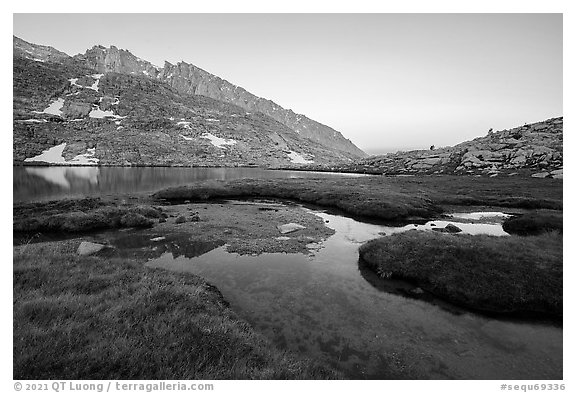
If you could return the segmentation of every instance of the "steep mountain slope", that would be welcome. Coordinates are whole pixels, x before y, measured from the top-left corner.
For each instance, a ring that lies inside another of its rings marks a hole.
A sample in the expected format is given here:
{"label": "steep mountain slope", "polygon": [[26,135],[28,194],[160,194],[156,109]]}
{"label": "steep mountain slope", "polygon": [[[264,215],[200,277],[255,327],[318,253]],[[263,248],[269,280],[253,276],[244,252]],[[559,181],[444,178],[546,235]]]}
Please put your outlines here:
{"label": "steep mountain slope", "polygon": [[225,102],[234,104],[250,112],[259,112],[267,115],[280,122],[304,137],[312,140],[332,149],[341,151],[351,158],[363,157],[367,155],[338,132],[331,128],[306,117],[283,108],[272,101],[255,96],[247,91],[193,65],[183,62],[173,65],[165,61],[163,69],[137,57],[128,51],[119,49],[114,46],[107,48],[100,46],[96,46],[84,53],[74,58],[99,72],[114,72],[132,74],[142,74],[166,82],[180,92],[195,95],[201,95]]}
{"label": "steep mountain slope", "polygon": [[422,174],[467,174],[495,176],[521,174],[536,177],[546,177],[563,178],[563,118],[559,117],[498,132],[491,132],[485,136],[453,146],[432,150],[423,150],[395,153],[367,158],[338,168],[342,170],[378,173],[391,175]]}
{"label": "steep mountain slope", "polygon": [[[13,62],[14,95],[13,163],[47,163],[71,165],[153,165],[236,166],[240,165],[287,166],[312,162],[328,164],[350,160],[343,153],[302,137],[286,126],[264,114],[246,111],[238,106],[199,95],[184,94],[158,79],[150,78],[143,72],[118,73],[114,72],[101,73],[102,69],[88,63],[82,59],[72,58],[49,47],[38,47],[15,38]],[[142,71],[153,73],[156,69],[142,61]]]}

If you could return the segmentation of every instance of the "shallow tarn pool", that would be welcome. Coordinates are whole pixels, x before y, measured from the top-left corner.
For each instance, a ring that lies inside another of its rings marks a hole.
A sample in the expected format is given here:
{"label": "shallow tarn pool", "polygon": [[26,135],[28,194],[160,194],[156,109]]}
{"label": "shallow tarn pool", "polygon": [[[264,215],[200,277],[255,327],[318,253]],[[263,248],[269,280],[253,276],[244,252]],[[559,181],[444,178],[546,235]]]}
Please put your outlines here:
{"label": "shallow tarn pool", "polygon": [[[447,221],[435,221],[422,225],[398,228],[362,223],[351,218],[315,211],[335,233],[324,242],[310,245],[311,254],[263,254],[255,256],[227,253],[225,244],[199,256],[187,257],[167,252],[148,262],[147,266],[200,275],[218,287],[235,311],[280,347],[323,360],[341,371],[349,378],[397,379],[402,378],[477,379],[562,379],[562,329],[560,324],[527,320],[495,318],[474,313],[434,299],[420,290],[405,283],[379,280],[374,273],[362,267],[358,260],[358,245],[368,240],[403,230],[443,227]],[[494,215],[476,223],[455,223],[465,232],[505,235],[498,221],[502,216]]]}

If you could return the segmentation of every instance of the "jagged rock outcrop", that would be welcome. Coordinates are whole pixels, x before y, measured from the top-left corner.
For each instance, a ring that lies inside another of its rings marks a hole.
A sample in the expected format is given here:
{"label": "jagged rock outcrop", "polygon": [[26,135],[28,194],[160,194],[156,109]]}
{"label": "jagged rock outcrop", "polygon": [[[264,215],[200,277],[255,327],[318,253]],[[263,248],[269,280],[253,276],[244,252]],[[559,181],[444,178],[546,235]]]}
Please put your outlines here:
{"label": "jagged rock outcrop", "polygon": [[393,153],[369,158],[357,161],[352,164],[336,167],[331,169],[360,172],[380,173],[390,175],[430,174],[459,174],[496,176],[507,175],[530,175],[534,177],[551,177],[561,179],[563,175],[563,118],[559,117],[498,132],[491,132],[486,136],[462,143],[455,146],[436,149]]}
{"label": "jagged rock outcrop", "polygon": [[160,69],[148,62],[134,55],[129,51],[112,46],[109,48],[99,45],[86,51],[86,53],[74,56],[74,58],[100,73],[112,72],[130,74],[141,74],[155,78],[160,73]]}
{"label": "jagged rock outcrop", "polygon": [[75,59],[100,72],[115,72],[136,75],[144,75],[167,83],[181,93],[206,96],[224,102],[236,105],[250,112],[259,112],[269,116],[290,128],[302,137],[312,140],[329,148],[339,150],[351,158],[366,157],[365,153],[334,129],[288,109],[283,108],[272,101],[258,97],[242,88],[218,77],[191,64],[181,62],[175,65],[166,61],[163,68],[157,67],[125,50],[119,49],[114,46],[107,48],[100,46],[95,46],[84,54],[76,55]]}

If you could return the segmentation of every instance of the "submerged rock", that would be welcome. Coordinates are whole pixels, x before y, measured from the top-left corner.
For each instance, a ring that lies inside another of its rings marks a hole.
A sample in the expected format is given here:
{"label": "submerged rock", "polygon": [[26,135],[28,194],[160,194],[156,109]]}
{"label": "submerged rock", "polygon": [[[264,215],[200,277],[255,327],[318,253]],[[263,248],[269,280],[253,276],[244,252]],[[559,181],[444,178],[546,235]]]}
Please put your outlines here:
{"label": "submerged rock", "polygon": [[305,229],[307,227],[294,223],[290,223],[286,224],[277,226],[277,228],[280,232],[281,234],[285,234],[289,233],[294,232],[301,229]]}
{"label": "submerged rock", "polygon": [[77,254],[85,256],[94,254],[100,251],[106,247],[105,245],[91,242],[83,241],[79,246],[77,250]]}
{"label": "submerged rock", "polygon": [[462,232],[462,229],[453,224],[447,224],[445,228],[447,230],[451,233],[457,233]]}
{"label": "submerged rock", "polygon": [[432,228],[433,231],[445,233],[457,233],[462,232],[462,229],[453,224],[448,224],[443,228]]}

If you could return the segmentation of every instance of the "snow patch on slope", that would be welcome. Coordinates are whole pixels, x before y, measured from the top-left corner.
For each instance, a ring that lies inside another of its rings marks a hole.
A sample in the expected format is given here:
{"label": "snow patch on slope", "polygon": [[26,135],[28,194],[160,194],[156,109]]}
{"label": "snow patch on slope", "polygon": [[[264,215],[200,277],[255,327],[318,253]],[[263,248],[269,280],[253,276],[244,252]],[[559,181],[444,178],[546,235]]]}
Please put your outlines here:
{"label": "snow patch on slope", "polygon": [[95,79],[96,79],[92,86],[88,87],[86,87],[95,91],[99,91],[99,84],[101,77],[105,74],[94,74],[90,76]]}
{"label": "snow patch on slope", "polygon": [[62,155],[64,150],[66,147],[66,143],[64,143],[52,147],[44,151],[39,155],[31,158],[26,158],[24,162],[43,162],[53,164],[87,165],[96,165],[99,163],[99,159],[95,158],[95,148],[87,149],[86,153],[77,155],[69,161],[66,161]]}
{"label": "snow patch on slope", "polygon": [[113,111],[102,111],[98,105],[96,105],[91,111],[89,114],[90,119],[91,118],[101,118],[99,119],[111,117],[117,119],[123,119],[127,117],[125,116],[120,116],[113,113]]}
{"label": "snow patch on slope", "polygon": [[39,155],[31,158],[27,158],[23,161],[28,162],[43,162],[55,164],[65,164],[66,162],[62,155],[63,152],[66,146],[66,143],[62,143],[62,144],[52,147],[44,151]]}
{"label": "snow patch on slope", "polygon": [[27,119],[25,120],[18,120],[19,122],[30,123],[43,123],[48,121],[45,119]]}
{"label": "snow patch on slope", "polygon": [[94,157],[95,153],[95,148],[91,148],[93,149],[87,149],[87,152],[83,154],[80,154],[76,156],[71,160],[66,163],[72,164],[83,165],[96,165],[99,163],[99,159],[98,159]]}
{"label": "snow patch on slope", "polygon": [[78,86],[76,87],[91,89],[95,91],[99,91],[99,84],[101,77],[105,74],[95,74],[91,75],[87,75],[87,77],[90,77],[96,80],[95,81],[91,86],[84,86],[77,83],[77,82],[79,78],[74,78],[68,79],[68,80],[72,86]]}
{"label": "snow patch on slope", "polygon": [[58,99],[51,103],[47,108],[40,112],[41,111],[33,111],[33,113],[42,113],[60,116],[63,114],[61,110],[64,104],[65,99],[61,98],[58,98]]}
{"label": "snow patch on slope", "polygon": [[314,161],[312,160],[308,160],[298,153],[293,151],[290,151],[290,153],[287,153],[292,163],[303,164],[307,164],[314,163]]}
{"label": "snow patch on slope", "polygon": [[[182,126],[187,129],[188,129],[192,128],[190,126],[191,122],[189,121],[180,121],[176,123],[177,125]],[[173,118],[169,118],[172,120],[173,120]]]}
{"label": "snow patch on slope", "polygon": [[234,145],[238,142],[237,141],[233,139],[226,139],[218,137],[210,133],[202,133],[201,137],[209,139],[212,144],[216,147],[221,148],[225,148],[225,145]]}

